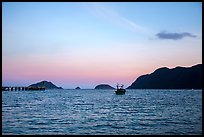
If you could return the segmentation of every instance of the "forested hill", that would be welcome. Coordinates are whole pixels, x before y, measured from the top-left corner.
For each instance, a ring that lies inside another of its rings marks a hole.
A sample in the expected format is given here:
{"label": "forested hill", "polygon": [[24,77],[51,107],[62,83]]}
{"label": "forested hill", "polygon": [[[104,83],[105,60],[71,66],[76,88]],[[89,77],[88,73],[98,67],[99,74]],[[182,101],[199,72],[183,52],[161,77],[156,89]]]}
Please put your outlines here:
{"label": "forested hill", "polygon": [[202,64],[200,64],[190,67],[178,67],[171,69],[170,69],[166,67],[160,68],[154,71],[153,73],[149,74],[143,75],[137,78],[127,89],[202,89]]}

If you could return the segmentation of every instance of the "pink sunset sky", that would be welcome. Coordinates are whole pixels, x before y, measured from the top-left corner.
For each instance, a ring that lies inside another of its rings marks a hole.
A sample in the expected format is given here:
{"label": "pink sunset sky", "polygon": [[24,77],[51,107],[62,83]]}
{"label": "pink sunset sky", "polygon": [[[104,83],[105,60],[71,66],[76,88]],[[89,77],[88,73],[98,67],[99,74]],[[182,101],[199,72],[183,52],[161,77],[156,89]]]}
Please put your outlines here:
{"label": "pink sunset sky", "polygon": [[53,82],[57,86],[67,89],[71,89],[78,86],[84,89],[94,88],[97,84],[108,84],[115,87],[117,83],[122,83],[127,87],[140,76],[144,74],[151,73],[159,67],[164,67],[173,68],[179,66],[189,67],[198,64],[202,64],[202,7],[201,3],[123,3],[20,3],[4,2],[2,5],[2,29],[2,86],[25,86],[45,80]]}

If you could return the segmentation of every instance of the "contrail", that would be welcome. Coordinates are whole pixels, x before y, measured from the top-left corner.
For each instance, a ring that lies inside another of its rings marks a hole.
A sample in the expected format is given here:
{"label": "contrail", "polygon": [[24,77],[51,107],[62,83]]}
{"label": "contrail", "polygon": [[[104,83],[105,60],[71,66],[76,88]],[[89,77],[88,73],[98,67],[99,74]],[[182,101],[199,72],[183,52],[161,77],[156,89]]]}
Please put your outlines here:
{"label": "contrail", "polygon": [[92,12],[97,16],[105,18],[105,19],[110,21],[111,22],[118,25],[126,27],[134,31],[139,32],[145,33],[149,33],[151,32],[144,27],[140,25],[135,23],[135,22],[128,19],[124,17],[112,8],[105,5],[102,5],[102,3],[96,2],[91,2],[93,3],[89,3],[91,7]]}

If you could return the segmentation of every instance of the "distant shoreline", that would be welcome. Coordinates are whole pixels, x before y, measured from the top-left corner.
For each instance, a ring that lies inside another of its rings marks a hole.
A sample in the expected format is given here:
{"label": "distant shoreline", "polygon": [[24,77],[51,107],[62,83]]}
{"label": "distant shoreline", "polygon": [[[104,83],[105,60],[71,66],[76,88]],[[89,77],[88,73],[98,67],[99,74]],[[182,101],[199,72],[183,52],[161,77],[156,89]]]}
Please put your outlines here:
{"label": "distant shoreline", "polygon": [[[124,89],[202,89],[202,64],[198,64],[190,67],[177,67],[170,69],[166,67],[159,68],[154,71],[153,73],[142,75],[135,80],[131,85]],[[55,85],[52,82],[46,81],[45,80],[31,85],[27,87],[23,87],[24,89],[29,88],[37,89],[41,90],[46,89],[64,89]],[[108,84],[100,84],[94,87],[93,89],[98,89],[96,90],[105,89],[116,89]],[[2,89],[3,90],[7,87],[12,87],[12,86],[3,86]],[[14,85],[13,88],[21,88],[22,86],[21,87],[15,86]],[[84,88],[80,88],[76,89],[75,87],[75,90],[80,90]],[[88,88],[88,90],[92,89],[93,88]],[[69,89],[73,89],[71,88],[66,88]]]}

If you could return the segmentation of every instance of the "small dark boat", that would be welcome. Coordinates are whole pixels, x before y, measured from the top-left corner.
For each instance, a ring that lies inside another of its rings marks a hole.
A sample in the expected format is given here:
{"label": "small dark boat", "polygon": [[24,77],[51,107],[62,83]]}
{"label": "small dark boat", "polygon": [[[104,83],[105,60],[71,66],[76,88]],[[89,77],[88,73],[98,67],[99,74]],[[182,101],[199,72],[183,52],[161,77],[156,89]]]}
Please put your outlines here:
{"label": "small dark boat", "polygon": [[125,94],[126,90],[122,87],[125,85],[121,85],[117,84],[117,90],[114,92],[118,95],[122,95]]}

